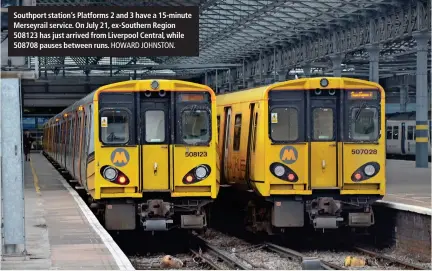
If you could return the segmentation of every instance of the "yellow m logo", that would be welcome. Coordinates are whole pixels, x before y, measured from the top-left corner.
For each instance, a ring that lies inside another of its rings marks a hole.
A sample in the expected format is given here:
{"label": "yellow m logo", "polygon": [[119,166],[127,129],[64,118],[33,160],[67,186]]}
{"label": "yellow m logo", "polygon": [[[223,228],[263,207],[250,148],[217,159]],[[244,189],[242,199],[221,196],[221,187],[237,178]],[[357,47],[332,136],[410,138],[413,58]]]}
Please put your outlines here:
{"label": "yellow m logo", "polygon": [[128,162],[126,156],[124,152],[116,152],[114,158],[112,162],[115,163],[126,163]]}
{"label": "yellow m logo", "polygon": [[297,159],[296,155],[293,150],[294,149],[285,149],[281,160],[286,161],[298,160]]}
{"label": "yellow m logo", "polygon": [[290,146],[286,146],[282,148],[279,155],[280,155],[280,159],[286,164],[291,164],[296,162],[298,158],[298,153],[295,147]]}

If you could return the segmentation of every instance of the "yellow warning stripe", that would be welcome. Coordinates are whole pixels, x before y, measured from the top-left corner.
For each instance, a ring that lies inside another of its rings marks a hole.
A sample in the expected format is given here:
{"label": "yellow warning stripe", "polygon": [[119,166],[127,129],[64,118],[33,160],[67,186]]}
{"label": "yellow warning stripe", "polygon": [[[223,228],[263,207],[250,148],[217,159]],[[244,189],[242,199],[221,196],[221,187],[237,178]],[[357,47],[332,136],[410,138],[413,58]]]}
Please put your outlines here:
{"label": "yellow warning stripe", "polygon": [[30,165],[32,172],[33,178],[35,189],[38,194],[40,194],[40,190],[38,177],[33,166],[32,161],[31,159],[30,161]]}
{"label": "yellow warning stripe", "polygon": [[428,130],[428,125],[416,125],[416,130]]}
{"label": "yellow warning stripe", "polygon": [[428,137],[417,137],[416,140],[416,142],[423,143],[427,143],[428,141]]}

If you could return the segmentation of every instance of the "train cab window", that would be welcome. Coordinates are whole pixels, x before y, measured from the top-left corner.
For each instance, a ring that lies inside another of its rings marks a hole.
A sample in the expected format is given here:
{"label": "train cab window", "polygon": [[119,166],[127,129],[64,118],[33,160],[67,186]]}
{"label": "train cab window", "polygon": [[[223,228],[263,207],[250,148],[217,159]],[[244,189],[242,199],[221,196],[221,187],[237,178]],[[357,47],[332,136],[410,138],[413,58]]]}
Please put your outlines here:
{"label": "train cab window", "polygon": [[351,112],[350,138],[354,140],[365,141],[374,141],[378,139],[379,135],[379,127],[378,123],[379,119],[379,114],[377,108],[371,107],[370,108],[366,107],[365,108],[359,107],[361,108],[353,108]]}
{"label": "train cab window", "polygon": [[407,140],[414,140],[414,126],[408,126],[407,129]]}
{"label": "train cab window", "polygon": [[392,126],[387,126],[387,134],[386,138],[388,139],[392,139],[393,129],[392,131]]}
{"label": "train cab window", "polygon": [[393,139],[397,139],[395,140],[399,139],[399,127],[397,126],[393,126]]}
{"label": "train cab window", "polygon": [[271,139],[275,141],[293,141],[297,140],[299,135],[298,132],[299,128],[298,117],[298,112],[296,108],[288,107],[278,107],[272,109],[270,115],[271,131]]}
{"label": "train cab window", "polygon": [[149,110],[145,112],[145,141],[151,143],[160,142],[164,142],[165,140],[165,112],[161,110]]}
{"label": "train cab window", "polygon": [[236,114],[235,117],[234,135],[233,148],[233,150],[237,151],[240,149],[241,133],[241,118],[242,120],[241,114]]}
{"label": "train cab window", "polygon": [[181,132],[183,141],[187,144],[197,144],[208,143],[210,139],[210,117],[208,111],[204,110],[194,109],[196,110],[186,110],[182,112],[181,123],[182,121],[181,128]]}
{"label": "train cab window", "polygon": [[100,127],[101,135],[101,139],[104,144],[126,144],[129,140],[129,116],[127,112],[123,110],[105,110],[101,112]]}
{"label": "train cab window", "polygon": [[313,111],[313,140],[332,140],[334,137],[334,116],[333,109],[329,108],[315,108]]}

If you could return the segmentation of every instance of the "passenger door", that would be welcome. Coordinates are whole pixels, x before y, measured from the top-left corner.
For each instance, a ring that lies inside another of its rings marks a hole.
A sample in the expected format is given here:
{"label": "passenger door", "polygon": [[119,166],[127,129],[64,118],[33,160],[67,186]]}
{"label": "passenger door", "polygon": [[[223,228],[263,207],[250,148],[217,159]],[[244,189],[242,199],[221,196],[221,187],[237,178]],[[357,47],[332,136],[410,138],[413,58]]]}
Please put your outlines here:
{"label": "passenger door", "polygon": [[338,128],[336,104],[336,99],[317,99],[311,98],[311,105],[312,111],[311,118],[312,122],[311,129],[311,185],[312,189],[334,188],[338,185],[337,178],[337,134]]}
{"label": "passenger door", "polygon": [[141,165],[142,179],[141,179],[143,191],[164,191],[169,190],[169,142],[170,138],[169,125],[169,104],[164,101],[157,102],[155,101],[147,101],[141,103]]}
{"label": "passenger door", "polygon": [[229,166],[229,151],[230,141],[231,121],[231,107],[227,107],[229,108],[225,108],[225,119],[224,123],[225,127],[224,126],[223,147],[223,155],[222,153],[223,159],[223,174],[221,175],[221,179],[223,179],[225,183],[229,178],[228,170]]}

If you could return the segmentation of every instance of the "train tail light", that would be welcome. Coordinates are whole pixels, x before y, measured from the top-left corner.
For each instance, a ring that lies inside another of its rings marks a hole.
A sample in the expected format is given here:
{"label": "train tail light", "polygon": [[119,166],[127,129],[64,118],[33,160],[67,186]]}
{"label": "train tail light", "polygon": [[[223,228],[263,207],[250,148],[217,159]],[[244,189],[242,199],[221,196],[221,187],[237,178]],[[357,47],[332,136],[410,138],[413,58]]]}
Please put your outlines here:
{"label": "train tail light", "polygon": [[210,175],[211,171],[210,165],[202,164],[192,169],[184,176],[183,181],[182,179],[183,184],[192,184],[201,181],[205,179]]}
{"label": "train tail light", "polygon": [[368,162],[360,167],[352,174],[351,179],[352,181],[357,182],[366,180],[373,177],[377,175],[380,169],[380,165],[376,162]]}
{"label": "train tail light", "polygon": [[270,164],[270,172],[276,177],[282,180],[292,182],[297,182],[299,178],[298,177],[296,173],[291,169],[285,165],[282,164],[278,162],[277,162]]}
{"label": "train tail light", "polygon": [[101,175],[108,181],[121,185],[125,185],[129,184],[130,180],[128,178],[124,173],[117,169],[113,167],[109,166],[105,166],[101,168]]}

